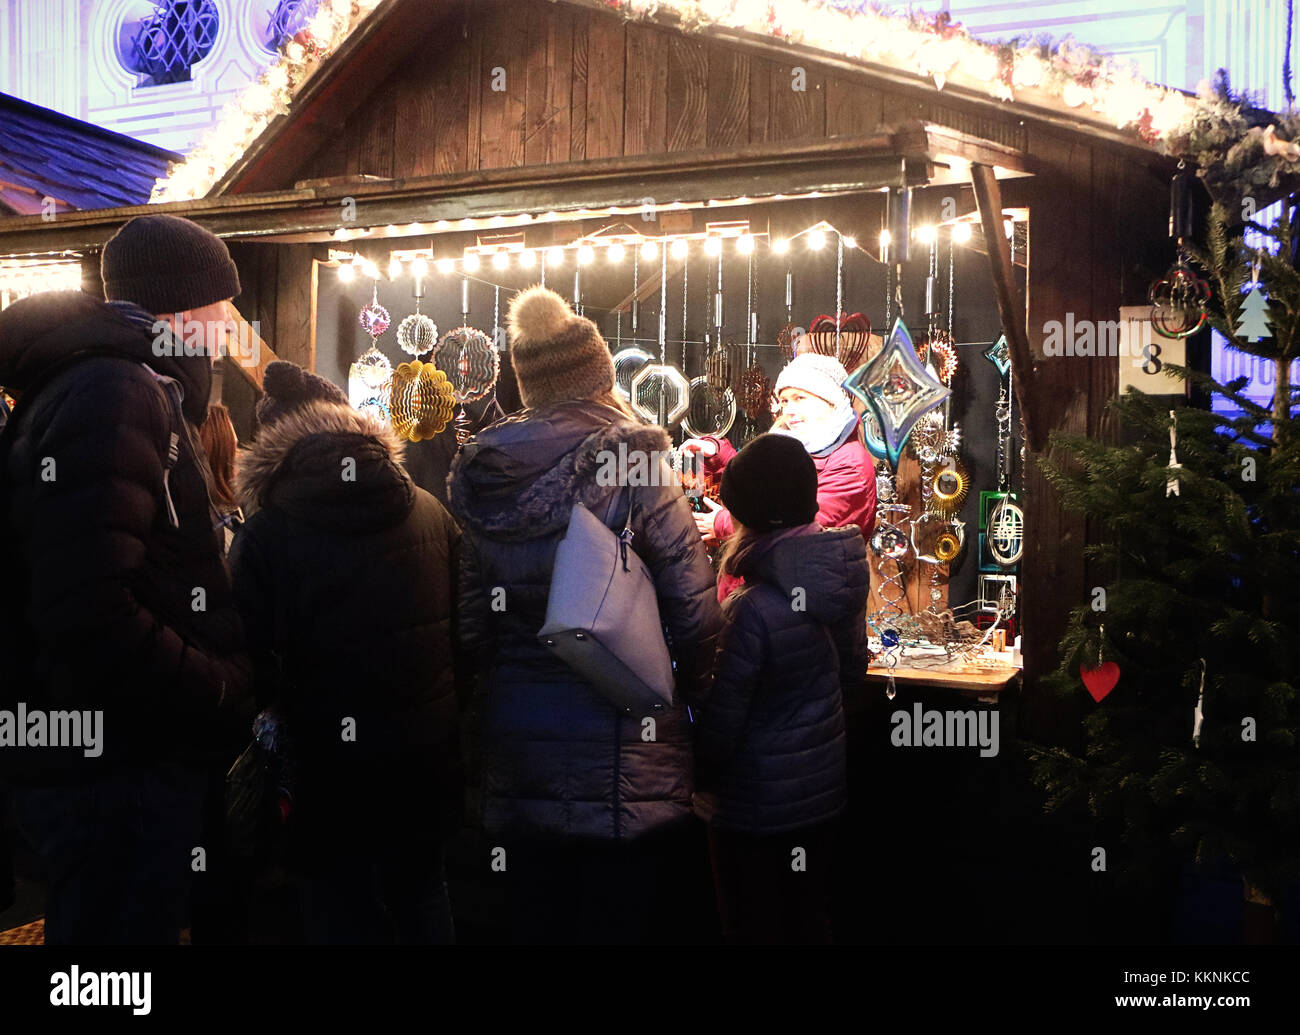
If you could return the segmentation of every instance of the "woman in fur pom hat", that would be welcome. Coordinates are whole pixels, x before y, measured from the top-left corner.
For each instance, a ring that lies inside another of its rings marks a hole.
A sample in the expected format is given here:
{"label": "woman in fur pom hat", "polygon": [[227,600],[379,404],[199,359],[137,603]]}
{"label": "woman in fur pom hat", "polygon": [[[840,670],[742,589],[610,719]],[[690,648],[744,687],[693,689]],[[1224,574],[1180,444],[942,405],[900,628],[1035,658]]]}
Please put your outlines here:
{"label": "woman in fur pom hat", "polygon": [[354,410],[339,387],[292,364],[278,361],[267,367],[256,441],[240,462],[236,485],[249,518],[233,543],[231,562],[236,596],[247,626],[260,706],[275,706],[291,739],[296,776],[288,825],[290,864],[302,891],[305,934],[312,943],[448,943],[454,938],[442,867],[442,841],[459,826],[460,787],[451,630],[458,530],[442,504],[410,480],[401,465],[402,444],[390,427]]}
{"label": "woman in fur pom hat", "polygon": [[641,715],[625,715],[536,640],[544,622],[555,554],[577,500],[612,527],[621,527],[627,515],[622,486],[597,483],[597,468],[611,455],[666,452],[671,444],[663,429],[638,422],[615,393],[612,357],[594,322],[575,315],[557,293],[535,286],[515,297],[510,308],[510,356],[525,409],[483,431],[467,443],[451,468],[449,506],[464,530],[459,641],[476,658],[483,688],[472,722],[479,818],[492,843],[507,845],[510,912],[517,942],[636,942],[648,937],[651,919],[662,922],[679,896],[656,897],[668,857],[699,836],[691,816],[692,758],[685,703],[709,668],[720,617],[711,570],[684,495],[661,462],[659,483],[632,488],[632,547],[651,571],[677,663],[677,697],[671,707],[653,717],[653,737]]}

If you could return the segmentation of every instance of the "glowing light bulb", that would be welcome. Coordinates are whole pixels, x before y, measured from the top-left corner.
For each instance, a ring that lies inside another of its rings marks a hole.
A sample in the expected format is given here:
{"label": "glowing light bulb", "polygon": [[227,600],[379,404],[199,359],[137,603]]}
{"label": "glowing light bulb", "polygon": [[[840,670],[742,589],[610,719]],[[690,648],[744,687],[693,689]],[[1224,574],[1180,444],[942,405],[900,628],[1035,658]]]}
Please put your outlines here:
{"label": "glowing light bulb", "polygon": [[362,269],[365,276],[371,279],[375,280],[379,279],[380,275],[378,267],[373,261],[365,260],[362,265]]}
{"label": "glowing light bulb", "polygon": [[856,248],[857,246],[856,238],[851,236],[844,236],[843,241],[845,247],[852,249]]}
{"label": "glowing light bulb", "polygon": [[772,246],[772,250],[778,254],[784,254],[788,252],[790,247],[790,243],[788,239],[784,238],[780,238],[775,241]]}
{"label": "glowing light bulb", "polygon": [[412,272],[415,277],[420,278],[424,278],[428,272],[428,263],[424,258],[420,257],[415,259],[412,263]]}
{"label": "glowing light bulb", "polygon": [[344,283],[350,283],[354,281],[355,277],[355,271],[351,263],[341,265],[338,269],[338,279]]}
{"label": "glowing light bulb", "polygon": [[958,243],[964,243],[970,241],[972,234],[972,230],[970,224],[965,222],[959,222],[952,227],[952,240]]}
{"label": "glowing light bulb", "polygon": [[745,254],[753,253],[754,247],[754,238],[749,233],[741,235],[737,241],[737,248],[740,253]]}
{"label": "glowing light bulb", "polygon": [[472,252],[465,255],[463,261],[463,266],[466,272],[475,272],[480,268],[481,262],[479,255]]}
{"label": "glowing light bulb", "polygon": [[892,239],[889,229],[883,229],[879,235],[879,243],[882,248],[888,247]]}
{"label": "glowing light bulb", "polygon": [[595,255],[594,248],[590,245],[583,244],[578,250],[578,259],[579,263],[585,265],[594,261]]}
{"label": "glowing light bulb", "polygon": [[924,225],[919,228],[917,232],[918,239],[921,243],[930,244],[934,242],[937,238],[937,232],[935,227],[930,225]]}
{"label": "glowing light bulb", "polygon": [[682,259],[687,255],[688,249],[687,240],[680,238],[673,241],[670,247],[671,256],[677,259]]}
{"label": "glowing light bulb", "polygon": [[809,233],[808,240],[809,247],[815,250],[820,250],[826,245],[826,235],[824,231],[816,230]]}
{"label": "glowing light bulb", "polygon": [[401,261],[394,256],[390,261],[388,268],[388,275],[390,280],[394,280],[401,276],[403,269]]}
{"label": "glowing light bulb", "polygon": [[645,241],[641,247],[641,258],[647,261],[652,261],[658,253],[658,247],[655,241]]}
{"label": "glowing light bulb", "polygon": [[563,264],[565,256],[563,248],[558,247],[552,247],[547,254],[547,263],[551,266],[559,266]]}
{"label": "glowing light bulb", "polygon": [[525,250],[520,253],[519,262],[521,267],[525,269],[531,269],[535,266],[536,260],[535,252],[531,250]]}
{"label": "glowing light bulb", "polygon": [[705,252],[710,256],[716,256],[720,254],[721,250],[721,241],[717,238],[709,238],[705,244]]}
{"label": "glowing light bulb", "polygon": [[492,258],[492,266],[498,270],[503,270],[507,268],[509,264],[509,256],[508,252],[504,250],[500,250],[495,253]]}
{"label": "glowing light bulb", "polygon": [[436,265],[439,272],[443,274],[450,274],[454,268],[454,260],[447,258],[437,260]]}
{"label": "glowing light bulb", "polygon": [[621,263],[625,256],[625,247],[620,243],[615,243],[610,245],[607,251],[607,256],[610,262],[615,263]]}

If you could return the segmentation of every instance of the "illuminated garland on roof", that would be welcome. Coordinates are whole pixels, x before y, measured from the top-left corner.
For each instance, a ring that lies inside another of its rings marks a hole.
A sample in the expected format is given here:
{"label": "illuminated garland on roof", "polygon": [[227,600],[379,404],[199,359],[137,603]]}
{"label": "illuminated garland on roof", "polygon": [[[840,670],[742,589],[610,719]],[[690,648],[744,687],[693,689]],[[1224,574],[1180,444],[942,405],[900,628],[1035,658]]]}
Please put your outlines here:
{"label": "illuminated garland on roof", "polygon": [[[849,9],[813,0],[602,0],[603,5],[630,21],[674,16],[684,32],[696,33],[712,29],[751,32],[842,57],[908,71],[931,80],[941,91],[949,82],[980,91],[1000,100],[1034,100],[1092,112],[1120,129],[1133,128],[1149,143],[1157,143],[1191,116],[1193,101],[1182,93],[1148,83],[1131,62],[1120,62],[1067,39],[1054,48],[1020,41],[992,45],[976,40],[946,15],[899,17],[873,8]],[[212,131],[155,187],[152,201],[177,201],[205,196],[277,115],[286,114],[304,84],[372,12],[381,0],[324,0],[306,28],[283,47],[279,58],[227,108]]]}

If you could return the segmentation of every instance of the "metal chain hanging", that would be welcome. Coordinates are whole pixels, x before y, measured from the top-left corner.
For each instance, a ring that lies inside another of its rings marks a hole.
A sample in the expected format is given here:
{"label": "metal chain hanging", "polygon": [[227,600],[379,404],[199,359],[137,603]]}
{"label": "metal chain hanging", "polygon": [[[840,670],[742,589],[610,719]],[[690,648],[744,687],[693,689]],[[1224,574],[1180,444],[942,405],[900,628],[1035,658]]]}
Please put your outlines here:
{"label": "metal chain hanging", "polygon": [[633,339],[637,337],[639,329],[639,269],[640,249],[634,249],[634,281],[631,305],[631,327]]}
{"label": "metal chain hanging", "polygon": [[689,255],[683,263],[683,289],[682,312],[681,368],[684,374],[687,367],[688,312],[687,307],[688,287]]}
{"label": "metal chain hanging", "polygon": [[835,319],[835,355],[838,359],[841,355],[841,322],[843,311],[843,298],[844,242],[843,235],[837,231],[838,246],[837,251],[836,300]]}

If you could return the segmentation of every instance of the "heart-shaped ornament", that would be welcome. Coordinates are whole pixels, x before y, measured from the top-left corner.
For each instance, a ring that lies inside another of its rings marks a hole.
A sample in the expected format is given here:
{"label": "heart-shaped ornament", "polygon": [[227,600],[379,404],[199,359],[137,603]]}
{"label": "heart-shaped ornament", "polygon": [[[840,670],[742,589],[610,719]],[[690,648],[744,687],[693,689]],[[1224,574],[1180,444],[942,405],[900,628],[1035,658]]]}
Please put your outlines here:
{"label": "heart-shaped ornament", "polygon": [[1120,668],[1114,661],[1107,661],[1097,667],[1080,666],[1080,675],[1089,694],[1093,697],[1094,701],[1099,702],[1109,694],[1117,684],[1121,674]]}

